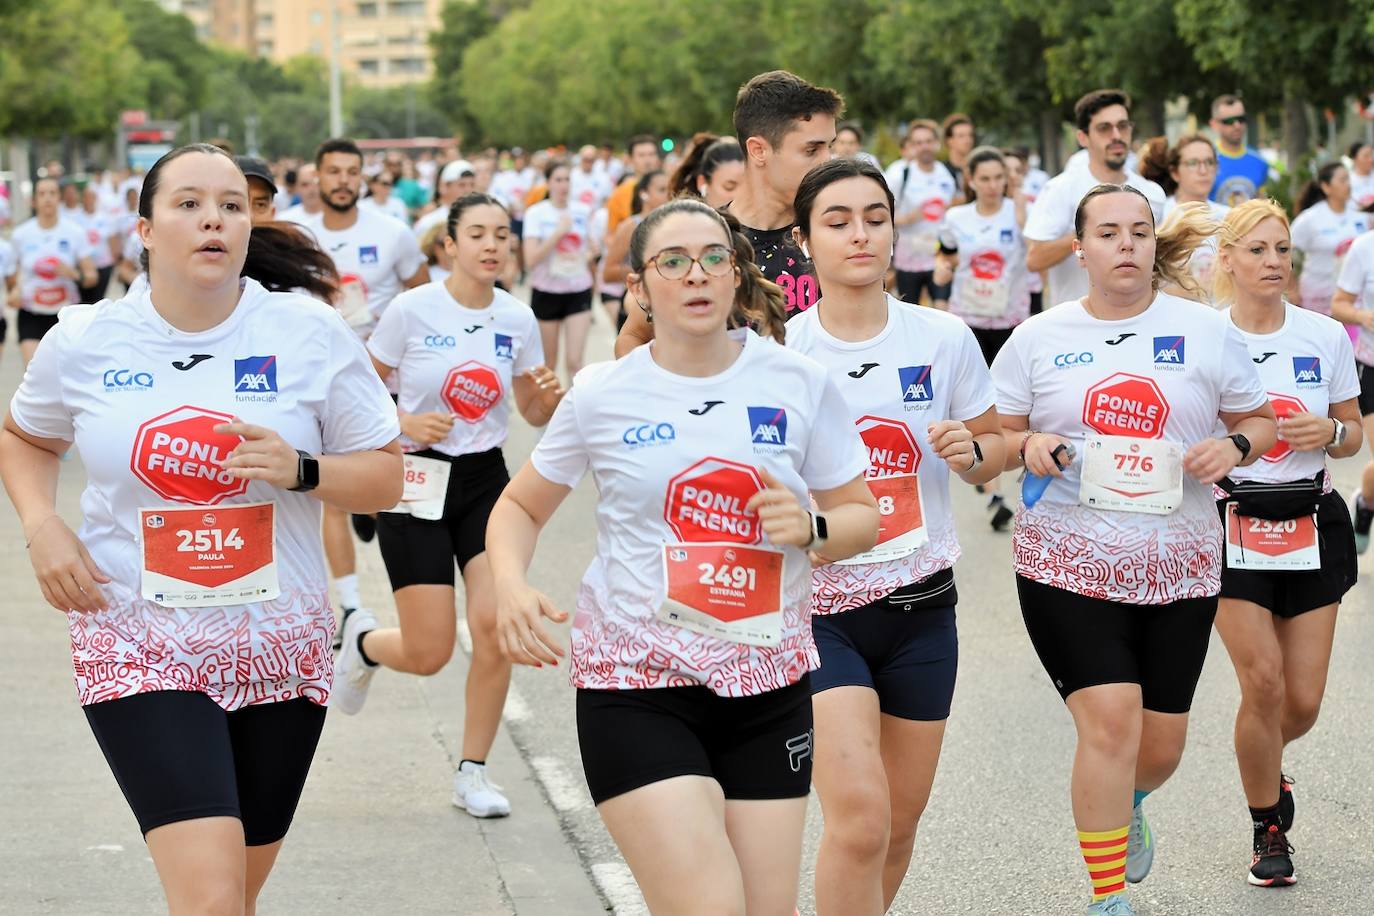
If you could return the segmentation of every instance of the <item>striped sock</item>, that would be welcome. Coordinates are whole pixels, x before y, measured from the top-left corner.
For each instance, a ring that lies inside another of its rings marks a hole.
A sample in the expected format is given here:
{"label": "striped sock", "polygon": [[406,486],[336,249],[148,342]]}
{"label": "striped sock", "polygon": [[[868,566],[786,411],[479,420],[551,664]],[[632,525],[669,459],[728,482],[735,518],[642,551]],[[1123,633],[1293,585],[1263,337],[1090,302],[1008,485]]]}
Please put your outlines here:
{"label": "striped sock", "polygon": [[1093,900],[1097,901],[1125,890],[1125,864],[1127,856],[1127,841],[1129,826],[1124,826],[1118,829],[1098,832],[1078,831],[1081,850],[1093,884]]}

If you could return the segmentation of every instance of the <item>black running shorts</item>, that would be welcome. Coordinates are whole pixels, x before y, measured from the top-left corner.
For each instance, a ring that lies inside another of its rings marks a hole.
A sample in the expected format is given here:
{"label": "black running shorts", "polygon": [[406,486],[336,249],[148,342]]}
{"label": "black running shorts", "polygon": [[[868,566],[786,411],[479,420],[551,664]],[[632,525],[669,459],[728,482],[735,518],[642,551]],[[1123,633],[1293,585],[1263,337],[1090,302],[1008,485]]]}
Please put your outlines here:
{"label": "black running shorts", "polygon": [[284,838],[292,821],[325,720],[326,708],[304,698],[252,705],[228,713],[203,694],[189,691],[154,691],[83,706],[89,724],[144,834],[166,824],[213,816],[237,817],[242,823],[247,846],[269,845]]}
{"label": "black running shorts", "polygon": [[776,690],[747,697],[721,697],[702,686],[617,690],[577,689],[577,727],[584,772],[592,798],[596,804],[641,787],[677,776],[694,775],[715,779],[728,799],[764,800],[806,797],[809,793],[812,762],[813,724],[809,678],[805,676],[796,683]]}
{"label": "black running shorts", "polygon": [[384,512],[377,515],[377,531],[381,553],[394,591],[413,585],[455,585],[454,562],[460,571],[475,557],[485,551],[485,535],[488,516],[509,480],[501,449],[496,448],[483,452],[454,457],[432,450],[420,451],[416,455],[450,462],[451,468],[443,516],[440,520],[419,519],[407,514]]}
{"label": "black running shorts", "polygon": [[[1333,491],[1319,497],[1317,516],[1320,568],[1313,570],[1262,570],[1223,568],[1221,597],[1252,602],[1280,617],[1290,618],[1340,601],[1356,582],[1357,566],[1353,527],[1348,508],[1339,494]],[[1218,501],[1218,508],[1225,525],[1226,501]]]}
{"label": "black running shorts", "polygon": [[1141,687],[1144,709],[1163,713],[1184,713],[1189,710],[1207,651],[1218,600],[1215,596],[1183,599],[1163,605],[1135,605],[1087,597],[1017,575],[1017,587],[1025,624],[1034,649],[1062,698],[1082,688],[1117,683],[1135,683]]}
{"label": "black running shorts", "polygon": [[592,289],[570,293],[554,293],[533,289],[531,293],[530,306],[538,321],[559,321],[591,309],[592,305]]}
{"label": "black running shorts", "polygon": [[20,308],[17,312],[17,335],[19,341],[32,340],[41,340],[58,322],[58,314],[39,314]]}

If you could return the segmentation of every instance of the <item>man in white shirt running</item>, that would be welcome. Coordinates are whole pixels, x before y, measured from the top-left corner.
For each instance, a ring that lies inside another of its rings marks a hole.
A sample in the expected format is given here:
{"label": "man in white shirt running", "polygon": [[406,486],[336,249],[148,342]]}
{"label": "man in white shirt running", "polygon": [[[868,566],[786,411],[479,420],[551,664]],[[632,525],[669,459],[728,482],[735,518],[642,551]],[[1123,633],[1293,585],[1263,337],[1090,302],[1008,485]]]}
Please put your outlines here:
{"label": "man in white shirt running", "polygon": [[1165,196],[1161,187],[1127,168],[1127,162],[1134,126],[1130,118],[1130,97],[1120,89],[1101,89],[1089,93],[1078,100],[1074,108],[1078,142],[1088,153],[1087,168],[1068,168],[1049,182],[1037,198],[1027,218],[1023,233],[1028,245],[1027,268],[1032,272],[1048,270],[1049,292],[1045,299],[1046,306],[1083,297],[1088,291],[1087,274],[1071,256],[1075,234],[1073,220],[1079,203],[1089,190],[1100,184],[1128,184],[1140,190],[1148,200],[1157,226],[1162,223]]}

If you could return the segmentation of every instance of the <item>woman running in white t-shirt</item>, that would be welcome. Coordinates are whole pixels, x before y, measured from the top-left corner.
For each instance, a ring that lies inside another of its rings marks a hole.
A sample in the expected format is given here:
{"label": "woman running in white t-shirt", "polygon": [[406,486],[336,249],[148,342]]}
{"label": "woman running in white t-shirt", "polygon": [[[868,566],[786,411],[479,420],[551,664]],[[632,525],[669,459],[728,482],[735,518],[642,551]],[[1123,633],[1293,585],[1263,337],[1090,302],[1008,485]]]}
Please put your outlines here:
{"label": "woman running in white t-shirt", "polygon": [[[38,583],[48,604],[67,613],[79,702],[146,840],[172,912],[251,912],[291,823],[320,735],[331,690],[331,614],[319,532],[321,502],[356,512],[374,512],[400,499],[402,470],[395,409],[360,344],[332,307],[303,295],[271,292],[240,274],[248,253],[250,225],[246,179],[230,156],[213,146],[196,144],[165,154],[144,178],[138,228],[148,255],[149,285],[117,302],[71,307],[37,349],[0,432],[0,473],[21,520]],[[88,474],[80,533],[73,533],[55,511],[60,456],[75,442]]]}
{"label": "woman running in white t-shirt", "polygon": [[1089,277],[1089,292],[1032,318],[1017,328],[992,365],[1011,469],[1024,465],[1029,474],[1053,478],[1036,503],[1019,511],[1012,540],[1019,598],[1030,641],[1073,718],[1078,736],[1071,790],[1074,816],[1094,892],[1088,913],[1130,916],[1125,884],[1144,880],[1157,845],[1139,803],[1171,776],[1181,759],[1193,695],[1205,658],[1220,585],[1222,537],[1210,486],[1241,464],[1253,463],[1275,443],[1274,413],[1238,332],[1216,311],[1158,291],[1186,277],[1190,256],[1216,226],[1201,208],[1189,209],[1156,234],[1150,202],[1133,186],[1096,185],[1077,206],[1072,255]]}
{"label": "woman running in white t-shirt", "polygon": [[839,157],[812,170],[801,182],[796,197],[797,239],[813,262],[824,293],[814,308],[796,315],[787,324],[787,345],[825,366],[866,446],[871,464],[866,476],[882,517],[877,545],[870,551],[835,564],[816,561],[812,623],[821,663],[811,678],[817,735],[815,777],[825,820],[816,867],[816,906],[819,914],[881,914],[890,906],[907,872],[919,819],[930,797],[953,695],[958,658],[953,567],[960,554],[949,491],[951,471],[972,485],[986,482],[1001,472],[1005,457],[993,386],[978,341],[960,318],[901,301],[884,293],[883,282],[893,256],[893,197],[880,170],[864,160]]}
{"label": "woman running in white t-shirt", "polygon": [[630,289],[654,319],[655,340],[614,362],[588,367],[565,397],[534,453],[502,495],[488,525],[488,552],[496,582],[500,639],[509,659],[534,666],[557,664],[564,652],[543,621],[568,619],[525,579],[539,532],[587,470],[598,485],[596,555],[583,581],[573,624],[571,662],[583,767],[593,799],[653,911],[720,913],[786,913],[795,907],[813,750],[809,672],[818,662],[811,634],[811,552],[840,560],[873,547],[879,515],[862,476],[869,462],[840,393],[819,365],[747,329],[727,330],[740,291],[770,298],[769,310],[781,310],[782,293],[736,252],[731,231],[720,214],[698,200],[678,200],[649,213],[632,237]]}

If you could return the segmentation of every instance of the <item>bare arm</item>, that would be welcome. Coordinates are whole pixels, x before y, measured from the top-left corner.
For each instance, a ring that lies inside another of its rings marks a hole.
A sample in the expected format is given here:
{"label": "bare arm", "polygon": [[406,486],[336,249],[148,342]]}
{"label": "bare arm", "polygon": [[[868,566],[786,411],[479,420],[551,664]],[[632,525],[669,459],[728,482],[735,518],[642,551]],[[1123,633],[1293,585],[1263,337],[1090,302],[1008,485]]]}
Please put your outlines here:
{"label": "bare arm", "polygon": [[604,280],[609,283],[624,283],[629,271],[627,260],[631,236],[635,227],[631,221],[627,220],[620,225],[608,243],[603,271]]}
{"label": "bare arm", "polygon": [[[816,554],[824,561],[835,561],[849,558],[871,549],[876,542],[880,518],[876,502],[864,479],[861,475],[837,488],[812,492],[812,496],[827,521],[827,541]],[[804,523],[806,527],[806,538],[796,546],[806,547],[810,536],[808,518]],[[770,540],[778,542],[770,533]]]}
{"label": "bare arm", "polygon": [[654,329],[643,309],[636,304],[632,308],[630,301],[634,295],[627,291],[626,304],[627,320],[616,339],[614,346],[614,352],[617,359],[623,357],[638,346],[651,342],[654,338]]}
{"label": "bare arm", "polygon": [[1361,310],[1356,307],[1356,295],[1338,287],[1334,294],[1331,305],[1331,317],[1345,324],[1360,326],[1370,330],[1374,324],[1374,311]]}
{"label": "bare arm", "polygon": [[1048,269],[1061,262],[1071,256],[1074,236],[1071,232],[1059,238],[1049,241],[1027,240],[1027,270],[1033,272],[1037,272]]}
{"label": "bare arm", "polygon": [[403,281],[403,286],[407,289],[412,289],[416,287],[430,282],[430,277],[427,263],[422,263],[420,267],[413,276]]}
{"label": "bare arm", "polygon": [[541,427],[547,424],[566,391],[562,386],[557,374],[546,366],[538,366],[515,377],[513,381],[514,394],[517,408],[524,419],[533,426]]}

